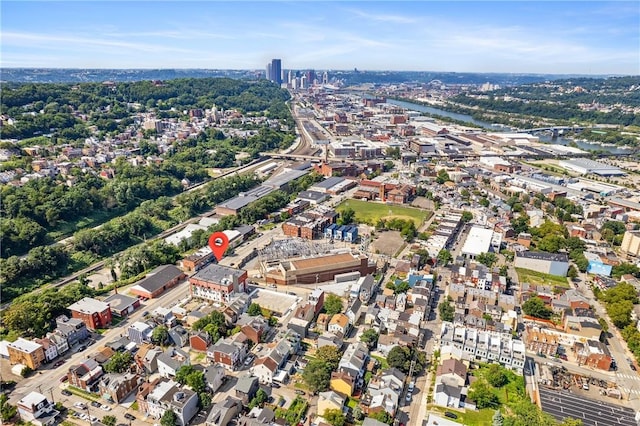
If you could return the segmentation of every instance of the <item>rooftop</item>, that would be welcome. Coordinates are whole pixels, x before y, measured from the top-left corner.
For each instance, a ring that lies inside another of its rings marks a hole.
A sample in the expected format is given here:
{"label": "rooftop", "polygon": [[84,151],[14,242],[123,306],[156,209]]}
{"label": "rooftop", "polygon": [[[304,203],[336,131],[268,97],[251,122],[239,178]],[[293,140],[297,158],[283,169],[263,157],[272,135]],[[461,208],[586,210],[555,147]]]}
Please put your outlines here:
{"label": "rooftop", "polygon": [[69,306],[68,309],[73,311],[90,314],[95,313],[100,313],[105,311],[109,309],[109,304],[99,300],[87,297],[82,299]]}
{"label": "rooftop", "polygon": [[224,266],[217,264],[210,264],[191,277],[191,278],[214,283],[220,284],[226,279],[232,278],[235,281],[247,272],[245,270]]}

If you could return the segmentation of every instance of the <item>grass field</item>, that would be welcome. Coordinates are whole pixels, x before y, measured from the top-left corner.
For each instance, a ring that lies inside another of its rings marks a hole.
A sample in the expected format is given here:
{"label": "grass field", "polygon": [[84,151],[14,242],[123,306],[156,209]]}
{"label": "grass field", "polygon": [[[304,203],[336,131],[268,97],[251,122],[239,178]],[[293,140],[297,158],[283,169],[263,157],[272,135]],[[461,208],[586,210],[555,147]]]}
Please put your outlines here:
{"label": "grass field", "polygon": [[346,200],[336,207],[336,211],[340,212],[347,208],[352,208],[355,212],[356,221],[362,223],[366,223],[374,226],[379,219],[387,219],[398,218],[408,220],[413,220],[417,228],[430,216],[431,212],[414,208],[377,203],[358,200]]}
{"label": "grass field", "polygon": [[570,287],[565,277],[557,276],[534,271],[520,268],[516,268],[517,273],[519,282],[522,283],[526,282],[531,284],[540,285],[546,285],[554,287],[559,287],[568,288]]}

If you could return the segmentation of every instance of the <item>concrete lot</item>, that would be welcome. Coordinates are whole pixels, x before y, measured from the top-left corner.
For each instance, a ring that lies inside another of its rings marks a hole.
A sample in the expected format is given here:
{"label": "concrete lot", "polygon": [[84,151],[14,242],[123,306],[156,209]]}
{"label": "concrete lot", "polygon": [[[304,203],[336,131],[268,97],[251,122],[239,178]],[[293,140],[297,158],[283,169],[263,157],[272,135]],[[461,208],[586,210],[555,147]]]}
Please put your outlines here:
{"label": "concrete lot", "polygon": [[278,313],[283,314],[293,306],[298,298],[298,296],[288,294],[281,288],[277,289],[266,289],[258,288],[252,300],[252,303],[258,303],[261,307]]}

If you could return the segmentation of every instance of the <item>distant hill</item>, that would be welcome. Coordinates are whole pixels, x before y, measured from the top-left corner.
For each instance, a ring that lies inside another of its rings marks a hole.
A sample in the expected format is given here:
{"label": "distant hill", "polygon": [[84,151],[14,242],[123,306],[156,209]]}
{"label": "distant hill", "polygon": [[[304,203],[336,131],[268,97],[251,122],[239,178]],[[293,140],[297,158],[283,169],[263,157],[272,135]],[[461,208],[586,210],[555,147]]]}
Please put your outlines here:
{"label": "distant hill", "polygon": [[[111,81],[118,82],[149,80],[167,80],[183,78],[227,77],[237,79],[254,79],[263,75],[263,70],[228,70],[206,69],[73,69],[51,68],[2,68],[0,72],[0,81],[7,82],[25,83],[29,82],[58,83],[93,82]],[[355,70],[345,71],[329,71],[330,79],[338,79],[347,85],[354,85],[366,83],[373,84],[426,83],[437,80],[445,84],[480,84],[485,83],[498,84],[502,86],[511,86],[553,80],[587,76],[567,75],[535,74],[474,73],[398,71],[359,71]]]}

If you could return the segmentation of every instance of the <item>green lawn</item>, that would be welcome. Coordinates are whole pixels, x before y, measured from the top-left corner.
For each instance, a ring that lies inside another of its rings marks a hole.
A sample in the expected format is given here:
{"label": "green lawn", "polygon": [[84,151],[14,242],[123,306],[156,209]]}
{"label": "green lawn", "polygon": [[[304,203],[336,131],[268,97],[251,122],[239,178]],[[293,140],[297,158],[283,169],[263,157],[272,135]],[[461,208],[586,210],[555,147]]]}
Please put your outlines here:
{"label": "green lawn", "polygon": [[460,411],[456,409],[442,407],[434,405],[429,406],[429,411],[439,412],[442,416],[447,411],[457,414],[457,419],[447,419],[449,420],[457,422],[464,425],[491,425],[494,412],[494,410],[489,408],[480,410],[475,410]]}
{"label": "green lawn", "polygon": [[534,271],[520,268],[516,268],[518,279],[520,283],[527,282],[531,284],[540,285],[546,285],[554,287],[559,287],[568,288],[570,287],[566,277],[557,276]]}
{"label": "green lawn", "polygon": [[388,219],[396,218],[413,220],[417,228],[430,216],[431,212],[415,208],[391,205],[380,203],[352,200],[346,200],[336,207],[336,211],[340,212],[347,208],[352,208],[355,212],[356,221],[362,223],[373,225],[381,218]]}
{"label": "green lawn", "polygon": [[372,358],[376,359],[380,364],[380,368],[383,369],[388,369],[389,367],[389,365],[386,359],[382,357],[374,355],[372,355]]}

